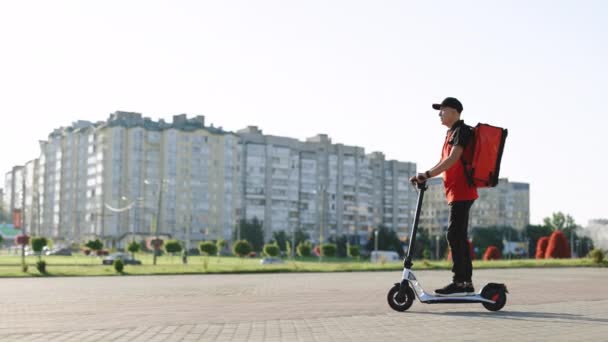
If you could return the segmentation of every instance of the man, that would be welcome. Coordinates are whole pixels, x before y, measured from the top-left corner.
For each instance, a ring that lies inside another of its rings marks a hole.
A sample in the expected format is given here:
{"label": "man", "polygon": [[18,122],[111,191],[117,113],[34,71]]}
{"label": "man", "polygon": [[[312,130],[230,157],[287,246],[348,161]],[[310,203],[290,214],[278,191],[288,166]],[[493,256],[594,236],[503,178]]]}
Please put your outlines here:
{"label": "man", "polygon": [[471,141],[473,137],[472,127],[466,125],[460,118],[463,108],[461,102],[455,98],[449,96],[440,104],[433,104],[431,108],[438,110],[441,123],[449,128],[443,146],[441,159],[439,163],[424,173],[420,173],[409,180],[413,182],[424,182],[429,178],[443,174],[446,198],[449,206],[449,223],[447,237],[451,249],[453,263],[452,272],[454,273],[453,282],[443,288],[435,290],[436,294],[442,296],[453,296],[473,294],[474,290],[472,282],[472,265],[467,234],[470,208],[478,196],[476,188],[470,185],[466,177],[461,157],[465,148]]}

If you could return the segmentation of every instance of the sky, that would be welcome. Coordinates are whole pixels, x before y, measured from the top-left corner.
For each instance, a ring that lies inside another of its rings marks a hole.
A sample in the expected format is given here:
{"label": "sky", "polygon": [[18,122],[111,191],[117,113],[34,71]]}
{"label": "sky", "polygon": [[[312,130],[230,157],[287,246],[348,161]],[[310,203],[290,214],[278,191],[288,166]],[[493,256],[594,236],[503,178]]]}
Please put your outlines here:
{"label": "sky", "polygon": [[577,223],[585,225],[590,218],[608,218],[608,182],[602,179],[608,168],[604,131],[607,127],[608,33],[608,4],[604,1],[492,1],[287,1],[176,1],[0,1],[0,171],[4,172],[39,156],[38,140],[46,140],[50,131],[78,120],[103,121],[115,110],[134,111],[156,119],[170,119],[174,114],[204,115],[207,122],[234,131],[255,124],[267,134],[305,139],[320,133],[328,134],[334,142],[365,147],[366,152],[382,151],[391,159],[415,162],[422,172],[439,161],[445,130],[431,104],[453,95],[464,104],[463,119],[472,126],[480,121],[509,129],[500,175],[512,181],[530,183],[531,223],[538,223],[558,210],[573,216]]}

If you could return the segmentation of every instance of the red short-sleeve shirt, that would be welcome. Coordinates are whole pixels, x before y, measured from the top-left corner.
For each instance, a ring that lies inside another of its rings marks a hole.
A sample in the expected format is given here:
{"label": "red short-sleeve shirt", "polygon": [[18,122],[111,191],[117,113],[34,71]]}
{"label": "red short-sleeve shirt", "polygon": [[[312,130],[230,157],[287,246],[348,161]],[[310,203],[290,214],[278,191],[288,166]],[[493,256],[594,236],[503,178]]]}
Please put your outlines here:
{"label": "red short-sleeve shirt", "polygon": [[[444,183],[447,202],[450,203],[457,201],[474,200],[478,198],[478,195],[476,187],[469,185],[464,171],[463,162],[459,161],[447,170],[443,172],[442,176]],[[464,147],[469,143],[472,138],[472,129],[464,124],[464,121],[459,120],[448,130],[442,151],[442,161],[448,158],[451,151],[452,147],[458,145]]]}

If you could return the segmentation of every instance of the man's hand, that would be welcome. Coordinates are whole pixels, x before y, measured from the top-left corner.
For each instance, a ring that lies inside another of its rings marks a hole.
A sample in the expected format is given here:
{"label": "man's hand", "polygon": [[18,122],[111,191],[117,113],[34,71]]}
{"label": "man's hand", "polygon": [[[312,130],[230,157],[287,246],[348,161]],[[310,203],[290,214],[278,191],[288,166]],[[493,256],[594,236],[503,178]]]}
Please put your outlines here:
{"label": "man's hand", "polygon": [[419,173],[415,176],[413,176],[410,178],[410,182],[413,183],[421,183],[427,180],[427,178],[425,174],[423,173]]}

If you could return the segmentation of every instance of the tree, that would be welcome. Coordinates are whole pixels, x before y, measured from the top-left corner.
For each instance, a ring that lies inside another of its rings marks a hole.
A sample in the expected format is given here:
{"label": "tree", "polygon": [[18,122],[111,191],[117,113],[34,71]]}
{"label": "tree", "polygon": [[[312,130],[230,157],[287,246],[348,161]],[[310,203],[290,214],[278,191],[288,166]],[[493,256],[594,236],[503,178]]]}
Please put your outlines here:
{"label": "tree", "polygon": [[94,240],[90,240],[84,245],[88,248],[93,251],[97,254],[99,254],[99,251],[103,249],[103,244],[100,239],[96,239]]}
{"label": "tree", "polygon": [[[401,246],[401,242],[398,237],[395,231],[381,225],[377,228],[378,234],[378,250],[396,251],[400,256],[400,257],[404,257],[404,252]],[[375,233],[373,230],[368,237],[368,242],[366,248],[370,252],[374,250],[375,246]]]}
{"label": "tree", "polygon": [[348,252],[347,249],[348,239],[346,235],[341,235],[337,236],[333,235],[327,240],[331,243],[334,243],[336,246],[336,255],[339,257],[346,257]]}
{"label": "tree", "polygon": [[562,231],[557,230],[552,233],[549,239],[549,242],[545,254],[545,258],[571,258],[570,249],[566,237]]}
{"label": "tree", "polygon": [[295,236],[294,241],[295,239],[294,244],[295,246],[299,246],[302,243],[310,240],[310,235],[306,232],[300,228],[298,228],[294,233]]}
{"label": "tree", "polygon": [[280,251],[280,249],[276,242],[274,243],[264,245],[263,251],[265,255],[272,257],[275,257],[279,255]]}
{"label": "tree", "polygon": [[182,246],[180,242],[176,240],[168,240],[165,244],[165,251],[173,255],[182,251]]}
{"label": "tree", "polygon": [[[539,239],[543,237],[548,237],[552,232],[552,228],[548,226],[544,225],[528,225],[525,229],[525,234],[529,241],[529,256],[536,255],[536,251]],[[544,258],[544,249],[542,254]],[[546,244],[545,247],[546,249]]]}
{"label": "tree", "polygon": [[40,261],[41,259],[41,254],[43,247],[47,245],[47,239],[43,237],[33,237],[31,241],[32,250],[37,253],[38,253],[38,257]]}
{"label": "tree", "polygon": [[308,257],[311,255],[312,251],[312,247],[309,241],[303,241],[305,242],[301,242],[297,247],[297,254],[302,257]]}
{"label": "tree", "polygon": [[209,256],[210,255],[216,255],[218,251],[218,249],[217,245],[210,241],[204,241],[199,244],[199,249],[203,255]]}
{"label": "tree", "polygon": [[541,259],[545,258],[545,254],[548,246],[549,238],[548,236],[543,236],[545,237],[542,237],[537,241],[535,257],[537,259]]}
{"label": "tree", "polygon": [[141,248],[141,244],[135,241],[131,241],[128,246],[127,249],[134,257],[134,254],[139,252]]}
{"label": "tree", "polygon": [[543,219],[544,225],[549,227],[553,230],[563,230],[570,227],[574,227],[576,225],[574,219],[570,215],[562,213],[560,210],[559,212],[553,213],[551,217],[547,217]]}
{"label": "tree", "polygon": [[273,232],[273,240],[281,249],[281,251],[286,251],[286,244],[287,246],[290,242],[292,240],[288,238],[286,232],[282,230],[281,231],[277,231]]}
{"label": "tree", "polygon": [[251,245],[253,251],[258,252],[262,250],[264,243],[264,235],[263,228],[261,223],[258,219],[254,217],[251,221],[241,220],[233,233],[233,240],[237,240],[238,236],[239,228],[240,230],[240,240],[247,240]]}
{"label": "tree", "polygon": [[485,261],[492,260],[497,260],[501,259],[501,253],[499,249],[495,246],[488,246],[483,256],[483,260]]}
{"label": "tree", "polygon": [[336,256],[337,248],[336,244],[328,243],[321,245],[321,255],[328,257],[332,257]]}
{"label": "tree", "polygon": [[236,241],[233,245],[232,250],[233,248],[233,253],[238,256],[241,257],[248,255],[252,250],[252,246],[251,245],[248,241],[243,239],[243,240]]}

